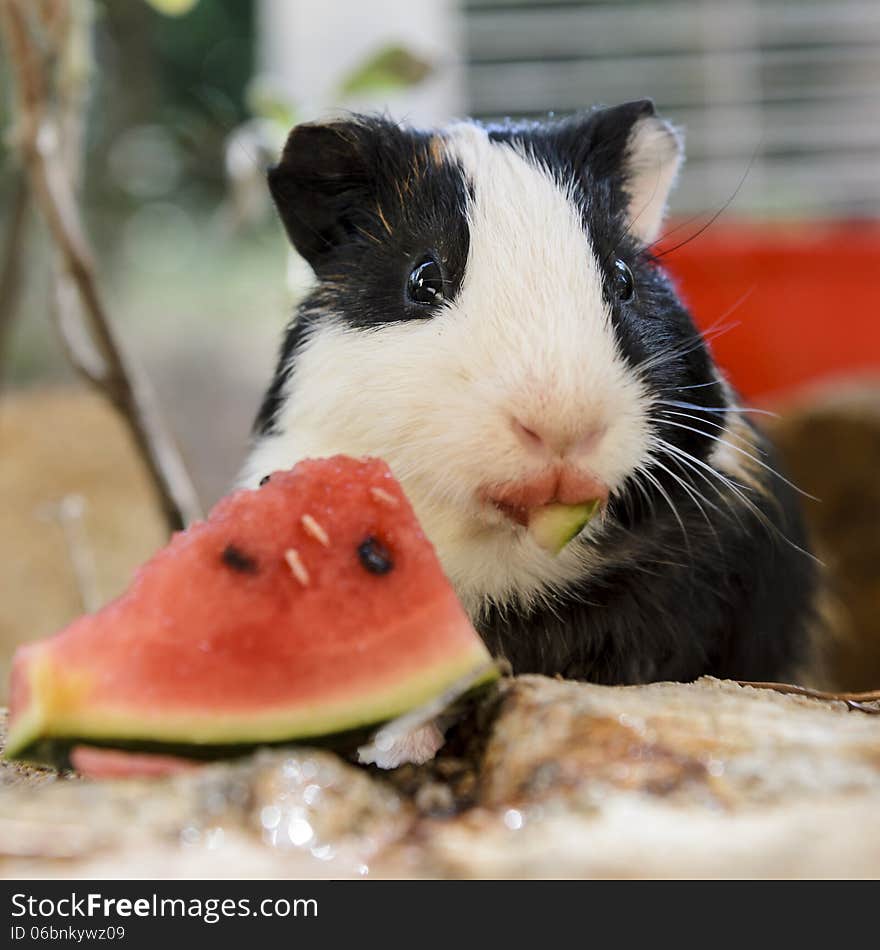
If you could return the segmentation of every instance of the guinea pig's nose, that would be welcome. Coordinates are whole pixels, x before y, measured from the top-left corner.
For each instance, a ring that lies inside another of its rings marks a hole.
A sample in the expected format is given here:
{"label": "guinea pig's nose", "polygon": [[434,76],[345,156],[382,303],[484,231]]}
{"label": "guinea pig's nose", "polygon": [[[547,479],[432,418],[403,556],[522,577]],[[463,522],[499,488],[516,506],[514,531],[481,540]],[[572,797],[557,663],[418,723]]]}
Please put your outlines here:
{"label": "guinea pig's nose", "polygon": [[551,425],[528,424],[513,415],[510,426],[521,443],[532,452],[536,451],[546,455],[579,457],[588,455],[595,450],[605,433],[607,427],[603,424],[591,423],[573,435],[569,432],[558,431]]}
{"label": "guinea pig's nose", "polygon": [[514,432],[522,443],[527,447],[531,449],[544,450],[546,447],[544,439],[535,429],[528,426],[515,417],[511,417],[511,426]]}

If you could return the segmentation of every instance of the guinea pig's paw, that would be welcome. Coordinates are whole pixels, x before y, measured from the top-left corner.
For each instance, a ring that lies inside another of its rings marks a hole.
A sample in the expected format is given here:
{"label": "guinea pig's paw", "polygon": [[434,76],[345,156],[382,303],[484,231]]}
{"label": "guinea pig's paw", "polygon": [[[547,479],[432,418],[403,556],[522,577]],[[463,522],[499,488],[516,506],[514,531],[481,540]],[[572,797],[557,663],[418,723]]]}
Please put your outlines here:
{"label": "guinea pig's paw", "polygon": [[431,760],[444,743],[444,736],[435,722],[430,722],[410,731],[388,739],[380,733],[374,740],[358,749],[358,761],[363,764],[373,764],[383,769],[392,769],[408,763],[420,765]]}

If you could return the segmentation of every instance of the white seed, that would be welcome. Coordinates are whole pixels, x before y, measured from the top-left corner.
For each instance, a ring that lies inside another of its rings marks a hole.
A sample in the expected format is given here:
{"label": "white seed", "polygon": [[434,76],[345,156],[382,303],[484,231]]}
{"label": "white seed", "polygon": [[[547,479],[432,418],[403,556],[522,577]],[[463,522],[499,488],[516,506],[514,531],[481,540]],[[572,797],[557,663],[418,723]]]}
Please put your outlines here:
{"label": "white seed", "polygon": [[380,487],[373,486],[369,489],[371,494],[375,500],[391,507],[398,507],[398,499]]}
{"label": "white seed", "polygon": [[294,577],[304,586],[308,586],[310,581],[309,573],[302,561],[297,550],[292,548],[285,551],[285,559]]}
{"label": "white seed", "polygon": [[301,518],[301,523],[306,533],[325,547],[329,547],[330,541],[326,532],[320,524],[309,514],[304,514]]}

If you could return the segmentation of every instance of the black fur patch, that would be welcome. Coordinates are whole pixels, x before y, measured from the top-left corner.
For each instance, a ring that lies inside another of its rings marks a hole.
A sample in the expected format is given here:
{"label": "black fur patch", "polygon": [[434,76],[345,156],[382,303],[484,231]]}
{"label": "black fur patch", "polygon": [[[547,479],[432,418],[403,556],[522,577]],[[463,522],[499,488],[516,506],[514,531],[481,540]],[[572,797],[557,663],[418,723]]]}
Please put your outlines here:
{"label": "black fur patch", "polygon": [[269,172],[270,188],[293,245],[311,263],[319,282],[287,329],[275,375],[255,423],[256,433],[271,433],[294,357],[313,326],[331,317],[364,331],[399,321],[431,318],[442,313],[443,305],[429,309],[409,303],[404,292],[413,267],[430,253],[442,264],[445,301],[456,299],[469,249],[467,218],[467,186],[460,166],[448,160],[432,133],[403,129],[384,118],[360,117],[326,126],[298,126],[291,135],[281,162]]}

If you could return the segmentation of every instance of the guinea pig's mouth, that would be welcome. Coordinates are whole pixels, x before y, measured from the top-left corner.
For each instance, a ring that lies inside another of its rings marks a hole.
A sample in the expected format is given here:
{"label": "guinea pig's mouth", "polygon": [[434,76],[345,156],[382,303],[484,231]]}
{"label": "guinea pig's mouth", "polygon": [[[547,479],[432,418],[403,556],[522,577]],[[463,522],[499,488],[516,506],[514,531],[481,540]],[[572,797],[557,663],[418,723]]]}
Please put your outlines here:
{"label": "guinea pig's mouth", "polygon": [[479,498],[484,505],[488,505],[515,524],[527,527],[535,514],[550,505],[579,505],[597,502],[603,510],[608,503],[609,489],[607,485],[591,473],[561,465],[524,479],[485,486],[479,491]]}
{"label": "guinea pig's mouth", "polygon": [[497,511],[514,523],[524,526],[528,526],[529,517],[532,510],[524,507],[511,504],[500,501],[490,502]]}

